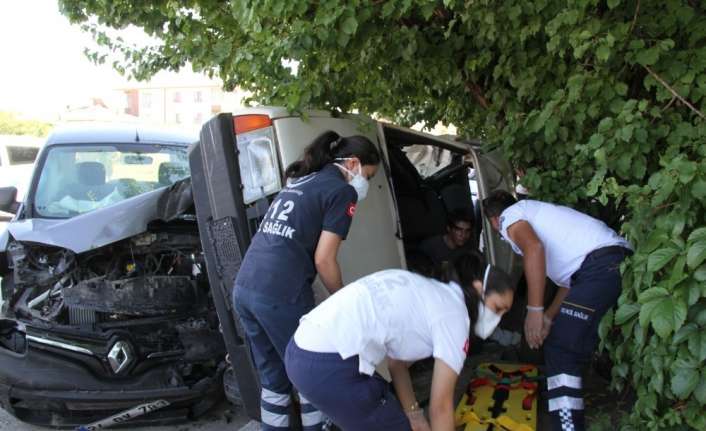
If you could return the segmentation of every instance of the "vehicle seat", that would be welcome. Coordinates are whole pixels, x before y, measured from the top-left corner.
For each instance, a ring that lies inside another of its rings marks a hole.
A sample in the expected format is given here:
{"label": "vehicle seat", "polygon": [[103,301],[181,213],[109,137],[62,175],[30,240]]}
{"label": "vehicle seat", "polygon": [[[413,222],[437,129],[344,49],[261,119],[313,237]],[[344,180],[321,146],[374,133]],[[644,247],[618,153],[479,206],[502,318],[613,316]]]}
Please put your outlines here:
{"label": "vehicle seat", "polygon": [[160,186],[165,186],[170,185],[179,180],[189,175],[189,174],[185,166],[181,164],[170,162],[164,162],[159,165],[158,174],[158,180]]}
{"label": "vehicle seat", "polygon": [[76,164],[76,173],[78,182],[73,184],[68,187],[69,195],[74,198],[80,200],[85,200],[96,201],[102,199],[113,191],[115,187],[106,184],[106,173],[104,165],[98,162],[89,161],[91,162],[81,162]]}

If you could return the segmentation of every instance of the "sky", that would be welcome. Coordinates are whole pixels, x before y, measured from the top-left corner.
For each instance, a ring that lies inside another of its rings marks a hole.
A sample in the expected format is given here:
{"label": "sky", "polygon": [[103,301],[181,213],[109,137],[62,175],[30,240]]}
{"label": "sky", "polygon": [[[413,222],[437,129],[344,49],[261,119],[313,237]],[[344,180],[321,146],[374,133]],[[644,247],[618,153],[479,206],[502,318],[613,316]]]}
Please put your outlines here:
{"label": "sky", "polygon": [[90,35],[81,31],[80,27],[71,25],[66,17],[60,14],[56,0],[0,0],[0,110],[19,112],[24,116],[50,120],[67,106],[86,102],[90,97],[105,94],[125,81],[121,76],[107,65],[99,66],[93,65],[83,54],[84,47],[92,45],[92,39]]}

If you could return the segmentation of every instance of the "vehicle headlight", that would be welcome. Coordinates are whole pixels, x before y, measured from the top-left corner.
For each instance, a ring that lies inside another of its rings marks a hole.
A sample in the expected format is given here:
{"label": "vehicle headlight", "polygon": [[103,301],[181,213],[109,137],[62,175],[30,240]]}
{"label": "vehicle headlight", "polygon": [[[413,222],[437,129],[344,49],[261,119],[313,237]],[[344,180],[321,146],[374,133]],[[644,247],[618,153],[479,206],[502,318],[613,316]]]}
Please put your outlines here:
{"label": "vehicle headlight", "polygon": [[243,192],[244,203],[248,204],[281,189],[281,181],[275,148],[273,128],[271,126],[264,128],[236,134],[237,146],[239,152],[238,156],[241,178],[244,187]]}

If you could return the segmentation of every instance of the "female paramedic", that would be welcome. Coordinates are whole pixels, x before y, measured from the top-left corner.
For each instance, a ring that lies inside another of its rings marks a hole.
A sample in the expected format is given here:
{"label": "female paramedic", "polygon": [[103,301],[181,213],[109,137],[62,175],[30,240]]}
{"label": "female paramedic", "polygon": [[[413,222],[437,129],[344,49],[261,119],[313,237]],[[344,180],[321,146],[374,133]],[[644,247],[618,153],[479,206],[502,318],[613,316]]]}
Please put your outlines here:
{"label": "female paramedic", "polygon": [[[414,361],[429,357],[435,357],[431,386],[430,417],[432,430],[455,430],[453,396],[456,381],[468,353],[470,328],[483,340],[492,333],[502,316],[512,305],[514,293],[509,277],[502,271],[482,264],[478,256],[468,253],[459,256],[447,271],[446,282],[430,279],[407,271],[395,269],[381,271],[360,279],[325,301],[304,317],[287,348],[285,362],[288,375],[298,392],[344,430],[429,430],[429,425],[415,398],[408,367]],[[397,398],[393,397],[386,381],[374,372],[386,357]]]}
{"label": "female paramedic", "polygon": [[[369,179],[375,175],[380,159],[377,149],[370,140],[362,136],[342,137],[330,130],[317,138],[306,148],[301,160],[291,164],[284,172],[289,182],[274,199],[263,219],[245,255],[234,286],[233,302],[248,341],[261,385],[261,418],[263,430],[288,430],[291,386],[286,374],[283,361],[286,346],[297,327],[301,317],[314,307],[314,298],[311,286],[317,273],[328,291],[332,294],[342,287],[341,273],[337,260],[339,245],[347,236],[357,204],[366,197]],[[303,430],[316,430],[321,428],[322,416],[305,399],[300,398]]]}

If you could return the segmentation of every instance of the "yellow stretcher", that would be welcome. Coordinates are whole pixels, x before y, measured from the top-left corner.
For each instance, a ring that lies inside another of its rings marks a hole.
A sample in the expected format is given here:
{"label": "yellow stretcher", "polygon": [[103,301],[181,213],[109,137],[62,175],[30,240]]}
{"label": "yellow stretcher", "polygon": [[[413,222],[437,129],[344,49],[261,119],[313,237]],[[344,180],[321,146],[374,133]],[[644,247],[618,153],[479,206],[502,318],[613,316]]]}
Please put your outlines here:
{"label": "yellow stretcher", "polygon": [[504,431],[535,431],[536,427],[537,398],[538,390],[538,375],[537,368],[531,365],[492,363],[484,363],[479,365],[475,376],[469,383],[466,390],[455,411],[455,419],[457,427],[465,425],[464,431]]}

